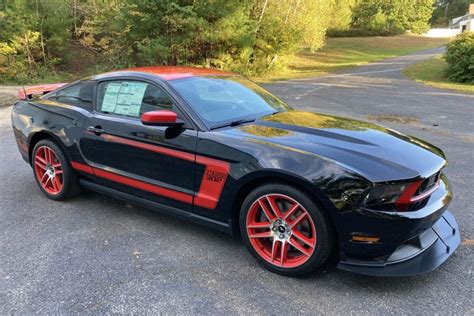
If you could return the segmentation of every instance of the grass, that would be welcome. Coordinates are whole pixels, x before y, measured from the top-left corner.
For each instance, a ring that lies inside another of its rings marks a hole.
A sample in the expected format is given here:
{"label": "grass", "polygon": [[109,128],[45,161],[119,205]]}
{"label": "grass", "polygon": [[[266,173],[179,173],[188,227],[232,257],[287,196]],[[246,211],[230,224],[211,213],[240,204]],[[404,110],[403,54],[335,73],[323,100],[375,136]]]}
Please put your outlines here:
{"label": "grass", "polygon": [[470,93],[474,94],[474,84],[466,84],[453,82],[448,79],[445,71],[447,63],[439,55],[438,57],[420,62],[410,66],[403,71],[403,74],[409,78],[421,83],[434,87],[444,89],[452,90],[466,93]]}
{"label": "grass", "polygon": [[447,43],[449,39],[445,38],[432,38],[410,35],[400,35],[402,36],[382,37],[361,37],[339,38],[329,38],[325,47],[315,53],[311,53],[308,49],[304,49],[293,58],[285,69],[279,69],[274,72],[264,76],[252,78],[258,81],[263,82],[320,76],[340,71],[352,67],[389,58],[397,57],[418,51],[439,47]]}

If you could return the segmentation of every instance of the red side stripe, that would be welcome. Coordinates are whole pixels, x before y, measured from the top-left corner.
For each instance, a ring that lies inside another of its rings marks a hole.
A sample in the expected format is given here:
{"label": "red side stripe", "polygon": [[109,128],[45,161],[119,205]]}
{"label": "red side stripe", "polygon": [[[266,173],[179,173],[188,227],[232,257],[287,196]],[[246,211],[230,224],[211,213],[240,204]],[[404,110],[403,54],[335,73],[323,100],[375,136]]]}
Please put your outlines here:
{"label": "red side stripe", "polygon": [[[154,145],[144,143],[116,136],[103,134],[99,136],[108,141],[122,144],[158,153],[188,161],[193,161],[206,166],[199,190],[194,198],[194,205],[214,210],[217,205],[230,170],[230,164],[226,162],[185,152]],[[74,169],[103,178],[149,192],[187,203],[192,204],[193,200],[192,195],[150,184],[148,183],[126,177],[107,171],[76,162],[71,162]]]}
{"label": "red side stripe", "polygon": [[194,199],[194,204],[198,206],[210,209],[214,209],[217,205],[228,175],[230,170],[230,164],[226,162],[202,156],[154,145],[149,144],[112,135],[103,134],[99,136],[108,141],[122,144],[142,149],[151,151],[169,156],[188,161],[195,161],[200,164],[205,165],[206,167],[201,183],[200,188]]}
{"label": "red side stripe", "polygon": [[80,163],[72,161],[71,160],[71,164],[74,169],[80,171],[93,175],[94,173],[93,169],[89,166],[85,164]]}
{"label": "red side stripe", "polygon": [[188,194],[165,188],[155,185],[123,176],[119,175],[115,173],[98,168],[88,166],[88,165],[76,162],[71,162],[72,167],[76,170],[80,171],[100,177],[114,182],[123,184],[132,187],[145,191],[170,198],[190,204],[192,204],[193,195]]}
{"label": "red side stripe", "polygon": [[144,143],[124,138],[106,134],[102,134],[100,137],[108,141],[122,144],[127,145],[146,150],[151,151],[169,156],[170,156],[184,160],[191,161],[195,161],[195,155],[190,153],[180,151],[158,146]]}
{"label": "red side stripe", "polygon": [[103,169],[94,168],[94,172],[96,176],[119,183],[132,187],[145,191],[177,200],[185,203],[192,204],[193,195],[192,195],[165,188],[140,181],[126,177],[110,172],[102,170]]}

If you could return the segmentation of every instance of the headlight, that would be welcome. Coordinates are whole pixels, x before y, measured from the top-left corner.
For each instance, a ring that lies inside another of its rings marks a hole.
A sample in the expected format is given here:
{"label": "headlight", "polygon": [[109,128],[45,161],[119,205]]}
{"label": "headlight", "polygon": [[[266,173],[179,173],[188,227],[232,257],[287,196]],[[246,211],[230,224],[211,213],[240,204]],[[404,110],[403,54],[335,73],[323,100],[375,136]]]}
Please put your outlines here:
{"label": "headlight", "polygon": [[407,185],[405,184],[397,184],[395,185],[380,185],[373,188],[367,195],[364,200],[364,205],[375,205],[388,204],[395,203],[399,198],[405,190]]}
{"label": "headlight", "polygon": [[377,207],[384,206],[384,209],[390,210],[390,208],[399,211],[407,211],[409,207],[414,201],[414,197],[421,185],[423,181],[418,181],[414,182],[400,184],[380,185],[373,188],[367,195],[362,202],[366,206],[373,206]]}

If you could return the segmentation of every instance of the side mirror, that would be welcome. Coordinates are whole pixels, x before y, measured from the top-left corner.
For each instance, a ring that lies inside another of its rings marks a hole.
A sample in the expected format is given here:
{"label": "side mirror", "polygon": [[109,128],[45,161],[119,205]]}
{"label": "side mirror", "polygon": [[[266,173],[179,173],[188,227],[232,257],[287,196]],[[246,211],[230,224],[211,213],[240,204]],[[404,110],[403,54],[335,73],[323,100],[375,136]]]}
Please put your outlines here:
{"label": "side mirror", "polygon": [[141,121],[144,125],[157,126],[166,126],[179,127],[185,123],[177,119],[177,115],[175,112],[168,110],[159,110],[157,111],[151,111],[143,113],[141,117]]}

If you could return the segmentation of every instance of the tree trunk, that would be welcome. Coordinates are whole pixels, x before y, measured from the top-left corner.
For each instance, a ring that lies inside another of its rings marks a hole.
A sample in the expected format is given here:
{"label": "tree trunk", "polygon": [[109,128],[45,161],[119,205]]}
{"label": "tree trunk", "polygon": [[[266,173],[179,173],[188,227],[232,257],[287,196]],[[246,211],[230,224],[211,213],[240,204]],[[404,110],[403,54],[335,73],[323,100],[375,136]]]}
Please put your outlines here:
{"label": "tree trunk", "polygon": [[288,9],[286,13],[285,20],[284,19],[284,24],[286,24],[289,18],[290,13],[292,5],[292,0],[289,1]]}
{"label": "tree trunk", "polygon": [[259,25],[262,20],[268,3],[268,0],[265,0],[264,3],[260,16],[258,22]]}
{"label": "tree trunk", "polygon": [[267,68],[268,71],[272,66],[273,66],[276,61],[278,57],[278,56],[276,53],[272,58],[272,59]]}
{"label": "tree trunk", "polygon": [[44,41],[43,34],[43,17],[44,16],[40,15],[39,8],[39,4],[38,0],[36,0],[36,11],[37,17],[40,22],[40,41],[42,53],[42,57],[44,65],[46,66],[47,63],[46,58]]}

